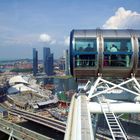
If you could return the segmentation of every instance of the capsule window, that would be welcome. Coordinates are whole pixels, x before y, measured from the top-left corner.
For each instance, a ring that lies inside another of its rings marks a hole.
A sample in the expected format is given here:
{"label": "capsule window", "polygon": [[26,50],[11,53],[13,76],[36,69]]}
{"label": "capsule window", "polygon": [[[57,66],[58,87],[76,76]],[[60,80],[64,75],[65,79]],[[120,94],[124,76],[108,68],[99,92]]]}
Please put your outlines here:
{"label": "capsule window", "polygon": [[79,39],[75,39],[75,44],[73,50],[74,50],[73,52],[75,56],[75,60],[74,58],[75,63],[75,67],[93,67],[97,66],[97,50],[96,39],[84,39],[86,38],[82,39],[81,38]]}
{"label": "capsule window", "polygon": [[130,67],[131,58],[132,54],[132,49],[131,40],[129,39],[104,39],[104,63],[103,63],[105,67],[108,66],[123,67]]}
{"label": "capsule window", "polygon": [[96,52],[97,50],[96,39],[75,39],[75,44],[74,48],[75,46],[74,50],[77,52]]}

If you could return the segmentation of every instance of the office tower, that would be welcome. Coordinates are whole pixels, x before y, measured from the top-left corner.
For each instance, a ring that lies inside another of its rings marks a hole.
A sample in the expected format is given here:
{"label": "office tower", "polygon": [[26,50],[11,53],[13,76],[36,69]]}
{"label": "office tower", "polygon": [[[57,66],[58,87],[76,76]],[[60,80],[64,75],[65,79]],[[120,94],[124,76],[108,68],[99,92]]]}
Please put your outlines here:
{"label": "office tower", "polygon": [[44,71],[48,76],[53,75],[53,54],[51,54],[50,49],[51,48],[44,47],[43,50],[43,59],[44,67]]}
{"label": "office tower", "polygon": [[47,62],[46,62],[48,67],[47,68],[47,73],[46,73],[49,77],[49,75],[53,75],[53,54],[50,54],[47,58]]}
{"label": "office tower", "polygon": [[48,48],[44,47],[43,50],[43,63],[44,67],[44,71],[47,75],[47,58],[50,54],[50,48]]}
{"label": "office tower", "polygon": [[64,53],[65,65],[65,75],[69,75],[69,61],[68,50],[65,50]]}
{"label": "office tower", "polygon": [[34,47],[33,50],[33,74],[35,77],[38,71],[38,52]]}

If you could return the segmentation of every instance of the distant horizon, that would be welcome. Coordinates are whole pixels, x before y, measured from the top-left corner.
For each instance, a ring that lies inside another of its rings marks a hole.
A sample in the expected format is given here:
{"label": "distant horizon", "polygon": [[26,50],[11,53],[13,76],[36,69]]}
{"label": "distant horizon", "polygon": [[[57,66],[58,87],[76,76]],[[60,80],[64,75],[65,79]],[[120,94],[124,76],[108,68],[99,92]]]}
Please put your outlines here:
{"label": "distant horizon", "polygon": [[[21,59],[25,60],[30,59],[28,60],[33,60],[33,58],[14,58],[16,59],[12,58],[14,59],[0,59],[0,63],[2,61],[10,61],[23,60]],[[61,57],[59,58],[54,58],[54,60],[57,60],[63,58]],[[38,59],[38,61],[43,61],[43,57],[42,59]]]}
{"label": "distant horizon", "polygon": [[89,0],[73,0],[69,1],[65,0],[61,0],[61,5],[59,0],[54,1],[40,0],[42,1],[34,0],[4,0],[0,2],[0,60],[11,59],[15,59],[28,58],[32,59],[32,48],[36,48],[39,53],[39,59],[43,59],[42,47],[50,47],[51,51],[54,55],[54,58],[57,59],[63,56],[63,52],[62,51],[69,48],[69,40],[70,32],[74,29],[94,29],[98,28],[105,29],[140,29],[140,7],[139,9],[140,2],[139,0],[131,1],[125,0],[106,0],[108,1],[102,0],[95,1]]}

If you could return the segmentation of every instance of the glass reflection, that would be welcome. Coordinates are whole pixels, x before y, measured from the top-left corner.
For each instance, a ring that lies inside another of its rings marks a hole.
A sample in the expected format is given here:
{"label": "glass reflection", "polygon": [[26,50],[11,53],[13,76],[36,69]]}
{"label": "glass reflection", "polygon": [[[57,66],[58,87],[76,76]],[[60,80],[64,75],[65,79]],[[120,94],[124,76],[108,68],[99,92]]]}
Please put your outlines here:
{"label": "glass reflection", "polygon": [[75,58],[75,67],[95,67],[97,64],[97,50],[96,39],[83,39],[79,38],[81,39],[75,39],[74,53],[75,55],[74,60]]}
{"label": "glass reflection", "polygon": [[82,52],[93,52],[97,51],[96,42],[96,40],[94,39],[75,39],[75,51]]}
{"label": "glass reflection", "polygon": [[132,55],[132,50],[131,39],[104,39],[104,66],[108,66],[123,67],[130,67],[130,62]]}

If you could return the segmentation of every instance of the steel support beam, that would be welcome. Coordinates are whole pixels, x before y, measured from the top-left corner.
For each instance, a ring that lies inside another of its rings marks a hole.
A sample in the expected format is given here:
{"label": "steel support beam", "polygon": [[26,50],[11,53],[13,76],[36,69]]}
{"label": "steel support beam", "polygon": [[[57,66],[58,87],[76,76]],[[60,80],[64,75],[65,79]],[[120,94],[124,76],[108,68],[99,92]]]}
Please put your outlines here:
{"label": "steel support beam", "polygon": [[[117,102],[119,103],[112,102],[114,103],[109,103],[110,107],[110,109],[115,113],[140,113],[140,104],[135,103],[131,103]],[[100,103],[94,102],[89,102],[88,104],[88,108],[91,113],[103,113],[102,110]],[[109,113],[109,110],[108,111]]]}
{"label": "steel support beam", "polygon": [[[118,88],[128,92],[135,95],[140,96],[140,94],[132,90],[128,89],[124,87],[121,86],[131,82],[135,82],[138,87],[138,89],[140,85],[134,77],[133,77],[130,79],[120,83],[121,84],[115,84],[102,78],[98,77],[97,81],[96,79],[96,85],[95,83],[92,87],[94,87],[94,89],[93,91],[91,87],[91,89],[89,92],[89,97],[88,95],[89,99],[90,99],[94,97],[98,96],[104,93],[108,93],[107,92],[112,90],[116,88]],[[100,81],[106,83],[104,84],[109,84],[113,86],[109,88],[109,87],[106,89],[102,91],[95,93],[97,92],[94,92],[98,85],[98,84]]]}

